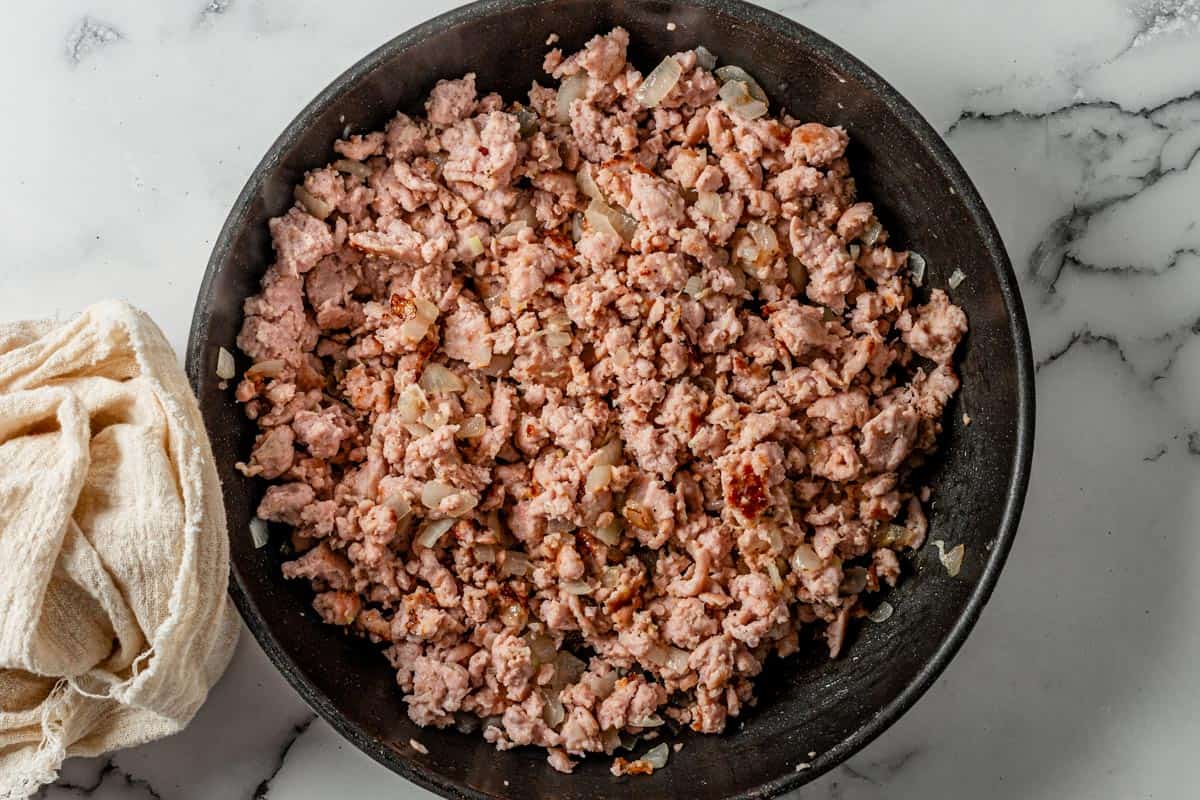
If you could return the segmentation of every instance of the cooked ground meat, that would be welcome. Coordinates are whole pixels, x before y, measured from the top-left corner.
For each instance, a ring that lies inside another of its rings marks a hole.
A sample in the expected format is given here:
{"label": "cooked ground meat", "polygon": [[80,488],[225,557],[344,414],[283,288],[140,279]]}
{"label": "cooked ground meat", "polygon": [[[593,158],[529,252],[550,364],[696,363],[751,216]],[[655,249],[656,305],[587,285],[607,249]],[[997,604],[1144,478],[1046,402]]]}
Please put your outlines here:
{"label": "cooked ground meat", "polygon": [[254,362],[235,394],[262,429],[243,471],[274,482],[261,502],[259,516],[291,527],[294,555],[283,575],[311,581],[318,614],[383,646],[416,723],[444,727],[474,716],[495,746],[540,745],[556,769],[570,770],[573,756],[616,750],[621,738],[668,723],[716,733],[752,699],[752,680],[771,654],[789,655],[815,635],[837,656],[852,620],[865,614],[859,597],[899,579],[898,549],[922,545],[927,526],[912,468],[934,451],[945,405],[959,386],[951,358],[967,328],[965,316],[940,290],[915,307],[904,251],[892,250],[870,203],[856,202],[842,129],[761,114],[747,94],[720,99],[718,82],[691,51],[674,55],[679,80],[647,108],[642,74],[626,62],[627,32],[617,28],[569,57],[554,49],[545,63],[562,92],[535,84],[525,105],[478,93],[474,74],[435,86],[420,118],[397,114],[385,131],[336,142],[340,160],[306,175],[293,208],[270,224],[277,258],[246,310],[239,346]]}

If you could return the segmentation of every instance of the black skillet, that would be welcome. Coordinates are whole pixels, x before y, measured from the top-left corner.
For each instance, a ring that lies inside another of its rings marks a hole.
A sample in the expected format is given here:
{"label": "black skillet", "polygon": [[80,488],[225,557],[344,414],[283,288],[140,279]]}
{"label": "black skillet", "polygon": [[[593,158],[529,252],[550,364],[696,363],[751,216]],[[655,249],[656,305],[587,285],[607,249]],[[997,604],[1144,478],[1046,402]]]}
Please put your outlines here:
{"label": "black skillet", "polygon": [[[658,1],[654,0],[488,0],[453,11],[400,35],[353,66],[304,109],[272,146],[238,197],[215,245],[197,301],[186,363],[206,419],[224,486],[232,549],[231,592],[251,632],[303,698],[351,742],[394,772],[450,798],[546,797],[567,800],[628,796],[701,800],[773,796],[811,780],[850,756],[888,727],[927,689],[960,647],[995,584],[1014,537],[1028,479],[1034,426],[1034,390],[1029,338],[1016,280],[993,222],[973,185],[940,137],[902,96],[858,60],[796,22],[744,3],[721,0]],[[214,374],[218,346],[234,352],[243,299],[254,292],[272,257],[266,221],[292,204],[292,188],[306,170],[332,160],[331,145],[348,123],[358,133],[380,129],[398,108],[414,114],[436,79],[475,71],[481,88],[520,99],[541,73],[546,37],[555,32],[567,53],[617,24],[632,33],[631,60],[646,72],[668,54],[703,44],[725,64],[742,65],[765,87],[775,105],[802,119],[844,125],[852,138],[851,160],[862,198],[874,201],[895,242],[926,255],[929,285],[943,287],[956,266],[968,277],[951,295],[970,317],[971,333],[960,351],[963,391],[948,411],[943,456],[931,470],[935,489],[930,538],[966,544],[966,557],[960,575],[950,578],[930,545],[907,562],[904,582],[887,598],[897,611],[886,623],[856,625],[847,653],[831,662],[818,644],[785,661],[772,660],[758,681],[759,702],[720,736],[683,735],[685,747],[651,777],[613,778],[604,758],[587,759],[570,777],[551,770],[540,750],[496,751],[476,735],[416,728],[409,720],[391,669],[373,647],[315,619],[306,587],[279,578],[279,540],[256,551],[247,528],[263,486],[238,474],[232,466],[249,452],[255,430]],[[407,743],[415,737],[429,749],[428,754],[414,752]]]}

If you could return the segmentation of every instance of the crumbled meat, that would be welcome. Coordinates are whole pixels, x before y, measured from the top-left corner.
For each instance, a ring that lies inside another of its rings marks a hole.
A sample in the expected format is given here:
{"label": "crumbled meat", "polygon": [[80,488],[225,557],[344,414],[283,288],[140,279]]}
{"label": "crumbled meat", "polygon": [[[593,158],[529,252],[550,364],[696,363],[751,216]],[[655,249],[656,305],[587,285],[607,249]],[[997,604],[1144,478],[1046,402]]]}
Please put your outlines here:
{"label": "crumbled meat", "polygon": [[[569,773],[586,753],[613,754],[623,735],[654,737],[665,720],[716,734],[753,701],[753,680],[770,654],[787,656],[817,639],[836,657],[848,647],[863,595],[896,584],[902,576],[896,549],[925,543],[929,488],[912,485],[915,468],[935,450],[945,408],[960,386],[951,361],[967,330],[965,314],[940,290],[915,301],[904,250],[893,249],[871,203],[856,200],[844,129],[790,118],[743,120],[718,98],[718,82],[691,51],[674,54],[682,77],[654,109],[643,109],[635,96],[646,75],[627,62],[629,34],[618,27],[570,55],[552,49],[544,62],[553,79],[580,82],[581,94],[561,118],[555,86],[534,85],[525,104],[480,92],[474,73],[435,84],[419,118],[397,113],[383,131],[352,135],[333,144],[339,161],[306,173],[295,206],[269,224],[275,259],[245,309],[238,345],[255,364],[233,392],[260,430],[242,472],[269,482],[256,515],[293,529],[284,577],[309,581],[318,617],[381,645],[414,722],[443,728],[475,717],[495,747],[538,746],[554,769]],[[616,774],[648,774],[650,762],[614,759]]]}
{"label": "crumbled meat", "polygon": [[912,449],[917,433],[920,416],[912,406],[898,402],[889,406],[862,426],[862,442],[860,447],[863,458],[871,469],[882,472],[894,471],[906,460]]}
{"label": "crumbled meat", "polygon": [[334,241],[332,232],[327,224],[297,208],[292,208],[284,216],[270,220],[269,228],[277,257],[277,265],[280,270],[292,274],[300,274],[309,271],[324,257],[334,250]]}
{"label": "crumbled meat", "polygon": [[458,80],[442,80],[434,87],[426,104],[428,120],[436,125],[448,126],[468,117],[476,106],[476,98],[475,73],[470,73]]}
{"label": "crumbled meat", "polygon": [[897,326],[902,332],[903,341],[917,353],[939,364],[947,364],[967,330],[967,320],[963,311],[950,303],[949,298],[942,289],[934,289],[928,304],[913,311],[906,310],[897,321]]}

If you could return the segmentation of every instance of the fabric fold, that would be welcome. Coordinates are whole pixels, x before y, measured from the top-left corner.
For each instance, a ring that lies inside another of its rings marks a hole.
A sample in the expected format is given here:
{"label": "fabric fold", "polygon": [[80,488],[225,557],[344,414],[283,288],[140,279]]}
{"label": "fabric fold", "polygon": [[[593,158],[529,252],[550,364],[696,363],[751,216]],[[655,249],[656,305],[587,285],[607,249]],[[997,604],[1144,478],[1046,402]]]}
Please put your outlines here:
{"label": "fabric fold", "polygon": [[239,627],[227,595],[228,545],[220,486],[198,405],[165,337],[146,315],[123,302],[99,302],[65,324],[37,321],[0,326],[0,748],[0,800],[26,797],[56,776],[63,759],[136,745],[180,730],[191,719],[232,657]]}

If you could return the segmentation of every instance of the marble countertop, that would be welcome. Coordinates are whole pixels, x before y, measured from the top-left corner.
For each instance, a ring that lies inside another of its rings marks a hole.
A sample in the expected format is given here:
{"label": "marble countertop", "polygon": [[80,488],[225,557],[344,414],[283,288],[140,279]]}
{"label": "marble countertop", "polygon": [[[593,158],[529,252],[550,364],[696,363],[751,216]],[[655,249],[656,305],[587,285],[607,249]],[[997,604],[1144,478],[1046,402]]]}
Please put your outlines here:
{"label": "marble countertop", "polygon": [[[994,597],[960,655],[919,705],[864,752],[798,794],[814,800],[899,800],[964,794],[979,799],[1165,798],[1194,783],[1194,753],[1200,745],[1200,630],[1191,612],[1200,602],[1200,189],[1200,0],[777,0],[767,3],[847,47],[893,82],[943,132],[988,201],[1019,273],[1036,349],[1039,415],[1034,474],[1020,534]],[[213,239],[250,169],[294,113],[333,77],[383,40],[454,4],[344,0],[64,0],[6,7],[0,50],[0,147],[10,154],[4,175],[0,319],[70,315],[96,298],[116,294],[150,311],[182,353],[194,299]],[[314,717],[246,635],[232,666],[192,725],[181,735],[104,759],[72,761],[41,797],[307,800],[335,796],[413,798],[430,796],[371,762]]]}

